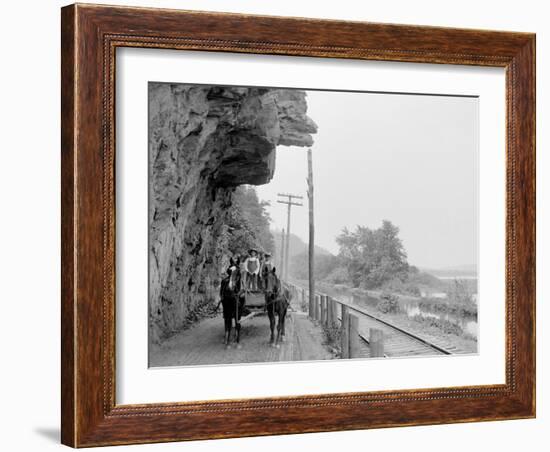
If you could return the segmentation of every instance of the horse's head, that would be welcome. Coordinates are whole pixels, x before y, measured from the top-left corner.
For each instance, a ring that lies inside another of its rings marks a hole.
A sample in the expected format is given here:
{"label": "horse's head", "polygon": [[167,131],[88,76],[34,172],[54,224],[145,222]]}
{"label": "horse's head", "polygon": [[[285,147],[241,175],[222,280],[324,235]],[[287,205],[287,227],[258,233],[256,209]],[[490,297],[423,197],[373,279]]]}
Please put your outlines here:
{"label": "horse's head", "polygon": [[275,267],[266,273],[264,282],[265,284],[264,288],[266,293],[277,293],[279,290],[280,282],[278,276],[276,275],[276,271]]}
{"label": "horse's head", "polygon": [[231,291],[236,292],[240,290],[240,272],[237,266],[231,266],[228,270],[228,279],[229,277],[228,287]]}

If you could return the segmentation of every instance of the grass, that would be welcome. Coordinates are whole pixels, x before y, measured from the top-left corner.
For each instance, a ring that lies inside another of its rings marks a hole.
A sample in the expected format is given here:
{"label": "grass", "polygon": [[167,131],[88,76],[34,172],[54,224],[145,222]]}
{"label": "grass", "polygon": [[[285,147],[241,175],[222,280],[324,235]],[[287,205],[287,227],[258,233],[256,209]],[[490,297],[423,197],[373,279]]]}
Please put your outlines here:
{"label": "grass", "polygon": [[465,332],[460,326],[456,324],[444,319],[440,319],[429,317],[424,317],[418,314],[414,316],[411,319],[425,326],[431,327],[435,327],[439,329],[446,334],[451,334],[462,337],[465,339],[477,341],[476,337],[469,333]]}
{"label": "grass", "polygon": [[476,317],[478,312],[476,302],[468,303],[461,303],[451,300],[428,298],[424,298],[419,301],[419,306],[421,309],[430,311],[454,314],[462,317],[467,316]]}
{"label": "grass", "polygon": [[334,325],[325,325],[321,328],[323,329],[323,333],[325,340],[325,344],[331,348],[339,355],[341,354],[341,327]]}

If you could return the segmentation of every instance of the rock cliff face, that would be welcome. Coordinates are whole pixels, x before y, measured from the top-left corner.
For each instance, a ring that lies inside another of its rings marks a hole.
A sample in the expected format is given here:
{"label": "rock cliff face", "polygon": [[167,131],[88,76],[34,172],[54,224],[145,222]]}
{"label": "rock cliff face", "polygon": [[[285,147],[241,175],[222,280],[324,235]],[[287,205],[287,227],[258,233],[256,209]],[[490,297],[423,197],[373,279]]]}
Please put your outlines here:
{"label": "rock cliff face", "polygon": [[149,308],[150,339],[156,342],[180,328],[191,312],[204,304],[216,301],[223,257],[219,240],[224,230],[225,214],[232,201],[232,194],[236,186],[243,184],[261,185],[270,182],[275,170],[276,145],[312,146],[311,134],[316,132],[316,125],[306,115],[306,96],[303,91],[289,90],[150,83],[149,88]]}

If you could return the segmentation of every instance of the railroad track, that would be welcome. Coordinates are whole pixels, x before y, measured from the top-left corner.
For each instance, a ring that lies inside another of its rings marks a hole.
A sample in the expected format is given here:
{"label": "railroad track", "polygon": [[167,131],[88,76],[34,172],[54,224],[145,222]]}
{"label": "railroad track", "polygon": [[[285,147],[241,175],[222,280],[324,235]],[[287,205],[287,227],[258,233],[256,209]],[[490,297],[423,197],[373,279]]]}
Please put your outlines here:
{"label": "railroad track", "polygon": [[[383,331],[384,335],[384,349],[386,357],[434,355],[450,355],[453,353],[407,330],[392,324],[373,315],[367,311],[357,306],[350,304],[346,304],[350,310],[355,311],[361,314],[358,318],[359,328],[359,337],[365,344],[369,345],[369,328],[375,328]],[[368,355],[368,351],[363,350],[362,354]]]}
{"label": "railroad track", "polygon": [[[450,355],[454,353],[454,350],[449,350],[405,329],[389,322],[374,315],[365,309],[355,304],[330,297],[331,301],[345,307],[358,318],[358,334],[364,346],[360,352],[361,357],[370,357],[369,340],[369,329],[374,328],[383,331],[384,337],[384,350],[386,358],[387,357]],[[325,296],[320,293],[319,296]]]}

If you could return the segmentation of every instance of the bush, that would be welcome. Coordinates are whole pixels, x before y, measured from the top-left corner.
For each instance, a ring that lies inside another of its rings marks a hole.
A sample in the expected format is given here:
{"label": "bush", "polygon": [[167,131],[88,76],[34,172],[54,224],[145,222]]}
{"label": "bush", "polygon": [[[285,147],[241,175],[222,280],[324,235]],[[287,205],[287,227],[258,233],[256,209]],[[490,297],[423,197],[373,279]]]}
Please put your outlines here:
{"label": "bush", "polygon": [[341,330],[340,326],[327,326],[329,325],[323,327],[323,331],[325,336],[326,343],[334,348],[338,349],[340,348],[341,334]]}
{"label": "bush", "polygon": [[417,297],[421,296],[420,290],[416,284],[410,282],[407,278],[404,282],[401,278],[396,277],[391,280],[383,286],[384,290],[389,292],[400,293],[405,295],[409,295]]}
{"label": "bush", "polygon": [[387,292],[386,292],[381,295],[381,298],[377,305],[377,309],[381,312],[386,313],[399,313],[400,309],[398,298],[397,296]]}
{"label": "bush", "polygon": [[441,312],[457,315],[461,317],[469,316],[472,317],[477,317],[477,304],[472,302],[467,304],[458,304],[453,300],[449,300],[430,298],[424,298],[419,303],[419,307],[424,310],[440,313]]}
{"label": "bush", "polygon": [[451,334],[459,336],[463,336],[464,332],[461,327],[449,321],[444,319],[440,319],[429,317],[424,317],[419,314],[413,317],[413,321],[414,320],[427,326],[430,326],[438,328],[445,334]]}

